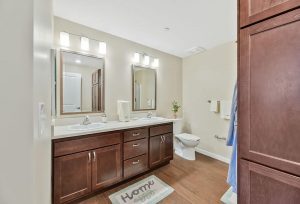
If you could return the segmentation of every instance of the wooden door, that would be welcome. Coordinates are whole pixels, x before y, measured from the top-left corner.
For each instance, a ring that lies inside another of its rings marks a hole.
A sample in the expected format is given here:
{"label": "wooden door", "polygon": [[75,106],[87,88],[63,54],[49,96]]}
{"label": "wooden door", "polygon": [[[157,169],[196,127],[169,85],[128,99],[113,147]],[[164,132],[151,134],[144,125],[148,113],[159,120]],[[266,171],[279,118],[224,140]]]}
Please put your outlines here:
{"label": "wooden door", "polygon": [[92,189],[95,190],[108,186],[121,180],[122,179],[121,170],[121,147],[119,143],[118,145],[116,145],[100,148],[93,151],[92,152]]}
{"label": "wooden door", "polygon": [[239,149],[240,157],[300,176],[300,67],[300,8],[290,12],[244,29],[240,30],[240,57],[239,80],[239,130]]}
{"label": "wooden door", "polygon": [[279,14],[289,10],[297,7],[300,6],[300,0],[239,0],[240,4],[239,6],[240,8],[240,27],[243,27],[260,21]]}
{"label": "wooden door", "polygon": [[173,134],[165,134],[167,135],[163,135],[162,150],[161,156],[163,161],[165,161],[173,159]]}
{"label": "wooden door", "polygon": [[62,203],[78,198],[87,194],[91,192],[91,152],[87,151],[88,152],[83,152],[60,157],[54,159],[54,204]]}
{"label": "wooden door", "polygon": [[244,160],[240,160],[240,184],[239,199],[238,203],[245,204],[300,204],[300,177],[289,174],[273,169],[254,163]]}
{"label": "wooden door", "polygon": [[163,141],[162,136],[153,136],[155,137],[150,137],[150,141],[149,156],[149,164],[150,168],[157,165],[161,163],[162,159],[162,149],[162,143]]}

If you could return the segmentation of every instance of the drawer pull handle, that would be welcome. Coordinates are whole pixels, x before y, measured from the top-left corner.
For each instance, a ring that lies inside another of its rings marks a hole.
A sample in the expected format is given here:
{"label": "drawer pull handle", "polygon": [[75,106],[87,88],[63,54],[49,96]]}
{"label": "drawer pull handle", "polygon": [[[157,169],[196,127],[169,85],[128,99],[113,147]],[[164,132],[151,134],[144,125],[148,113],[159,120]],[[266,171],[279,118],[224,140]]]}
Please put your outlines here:
{"label": "drawer pull handle", "polygon": [[139,147],[141,145],[139,144],[133,144],[133,147]]}
{"label": "drawer pull handle", "polygon": [[131,163],[134,165],[141,163],[140,162],[140,160],[138,160]]}
{"label": "drawer pull handle", "polygon": [[91,162],[91,153],[89,151],[88,156],[88,162]]}
{"label": "drawer pull handle", "polygon": [[131,135],[135,137],[140,135],[140,133],[134,133]]}
{"label": "drawer pull handle", "polygon": [[96,161],[96,153],[97,152],[93,151],[93,159],[95,163]]}

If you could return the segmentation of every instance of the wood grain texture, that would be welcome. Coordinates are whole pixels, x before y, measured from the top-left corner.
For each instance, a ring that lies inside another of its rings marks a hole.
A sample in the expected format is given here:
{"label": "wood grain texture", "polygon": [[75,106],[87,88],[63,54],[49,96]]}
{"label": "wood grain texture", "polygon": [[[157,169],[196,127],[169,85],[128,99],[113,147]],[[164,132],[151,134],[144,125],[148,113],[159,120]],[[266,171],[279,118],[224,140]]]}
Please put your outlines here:
{"label": "wood grain texture", "polygon": [[79,202],[81,204],[111,204],[108,196],[122,189],[151,175],[155,175],[156,176],[174,188],[174,192],[163,200],[162,200],[160,204],[213,204],[220,203],[220,199],[229,187],[226,182],[228,165],[224,163],[197,153],[196,157],[196,161],[188,161],[174,155],[174,160],[168,165],[160,168],[150,173],[124,184],[83,201]]}
{"label": "wood grain texture", "polygon": [[256,23],[260,21],[271,17],[282,13],[300,6],[300,0],[239,0],[240,6],[240,27],[244,27],[251,24]]}
{"label": "wood grain texture", "polygon": [[128,178],[136,175],[140,173],[144,172],[148,170],[148,156],[149,155],[145,154],[143,155],[129,159],[125,161],[124,162],[124,178]]}
{"label": "wood grain texture", "polygon": [[101,147],[117,144],[121,144],[121,133],[117,132],[115,133],[110,133],[102,134],[104,133],[94,134],[90,135],[89,137],[79,138],[73,139],[75,138],[70,138],[69,140],[63,141],[54,141],[53,144],[54,157],[62,156],[63,155],[70,154],[83,151],[94,149]]}
{"label": "wood grain texture", "polygon": [[172,124],[160,125],[153,127],[150,128],[150,135],[151,137],[154,136],[165,134],[173,132],[173,122]]}
{"label": "wood grain texture", "polygon": [[267,204],[281,204],[285,203],[292,204],[296,204],[300,203],[300,177],[289,174],[270,168],[251,162],[245,161],[247,160],[242,160],[241,163],[241,175],[244,175],[241,183],[242,189],[240,192],[240,198],[239,202],[243,204],[256,204],[260,203]]}
{"label": "wood grain texture", "polygon": [[148,138],[144,138],[146,139],[137,140],[129,142],[124,143],[124,160],[125,160],[138,156],[145,154],[148,154]]}
{"label": "wood grain texture", "polygon": [[54,161],[54,193],[53,191],[54,199],[54,203],[62,203],[73,200],[73,199],[78,197],[83,196],[91,192],[91,167],[90,152],[83,152],[61,157],[55,158]]}
{"label": "wood grain texture", "polygon": [[119,144],[117,145],[116,145],[100,148],[92,151],[92,190],[97,190],[108,186],[120,181],[122,179],[121,152],[121,145]]}
{"label": "wood grain texture", "polygon": [[147,128],[137,128],[139,129],[135,129],[129,130],[124,132],[124,142],[125,142],[141,139],[145,138],[149,136],[149,129]]}
{"label": "wood grain texture", "polygon": [[240,157],[300,176],[300,144],[299,140],[300,124],[300,42],[300,8],[284,14],[244,29],[240,30],[240,57],[239,80],[239,125],[238,129],[239,135],[239,149]]}

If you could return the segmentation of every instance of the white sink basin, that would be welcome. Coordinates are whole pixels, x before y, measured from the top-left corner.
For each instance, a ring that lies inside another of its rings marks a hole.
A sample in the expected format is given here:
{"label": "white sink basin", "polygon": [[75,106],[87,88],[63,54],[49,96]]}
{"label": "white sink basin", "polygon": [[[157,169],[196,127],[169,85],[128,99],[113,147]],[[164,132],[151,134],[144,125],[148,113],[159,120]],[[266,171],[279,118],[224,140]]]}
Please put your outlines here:
{"label": "white sink basin", "polygon": [[85,130],[93,130],[98,129],[106,125],[103,123],[93,123],[88,125],[84,125],[78,124],[69,126],[69,129],[72,130],[84,131]]}
{"label": "white sink basin", "polygon": [[146,121],[151,121],[162,120],[165,118],[159,117],[152,117],[150,118],[146,117],[144,118],[140,118],[137,120]]}

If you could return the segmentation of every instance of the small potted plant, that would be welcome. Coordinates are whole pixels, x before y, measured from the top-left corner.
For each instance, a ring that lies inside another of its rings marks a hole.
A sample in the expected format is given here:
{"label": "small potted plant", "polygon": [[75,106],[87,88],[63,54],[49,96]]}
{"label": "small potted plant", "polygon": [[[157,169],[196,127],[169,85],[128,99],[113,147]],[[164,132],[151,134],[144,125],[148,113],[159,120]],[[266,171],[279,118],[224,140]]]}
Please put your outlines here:
{"label": "small potted plant", "polygon": [[173,101],[172,104],[172,110],[174,114],[174,118],[176,119],[177,117],[177,112],[179,111],[180,107],[181,107],[177,101]]}

